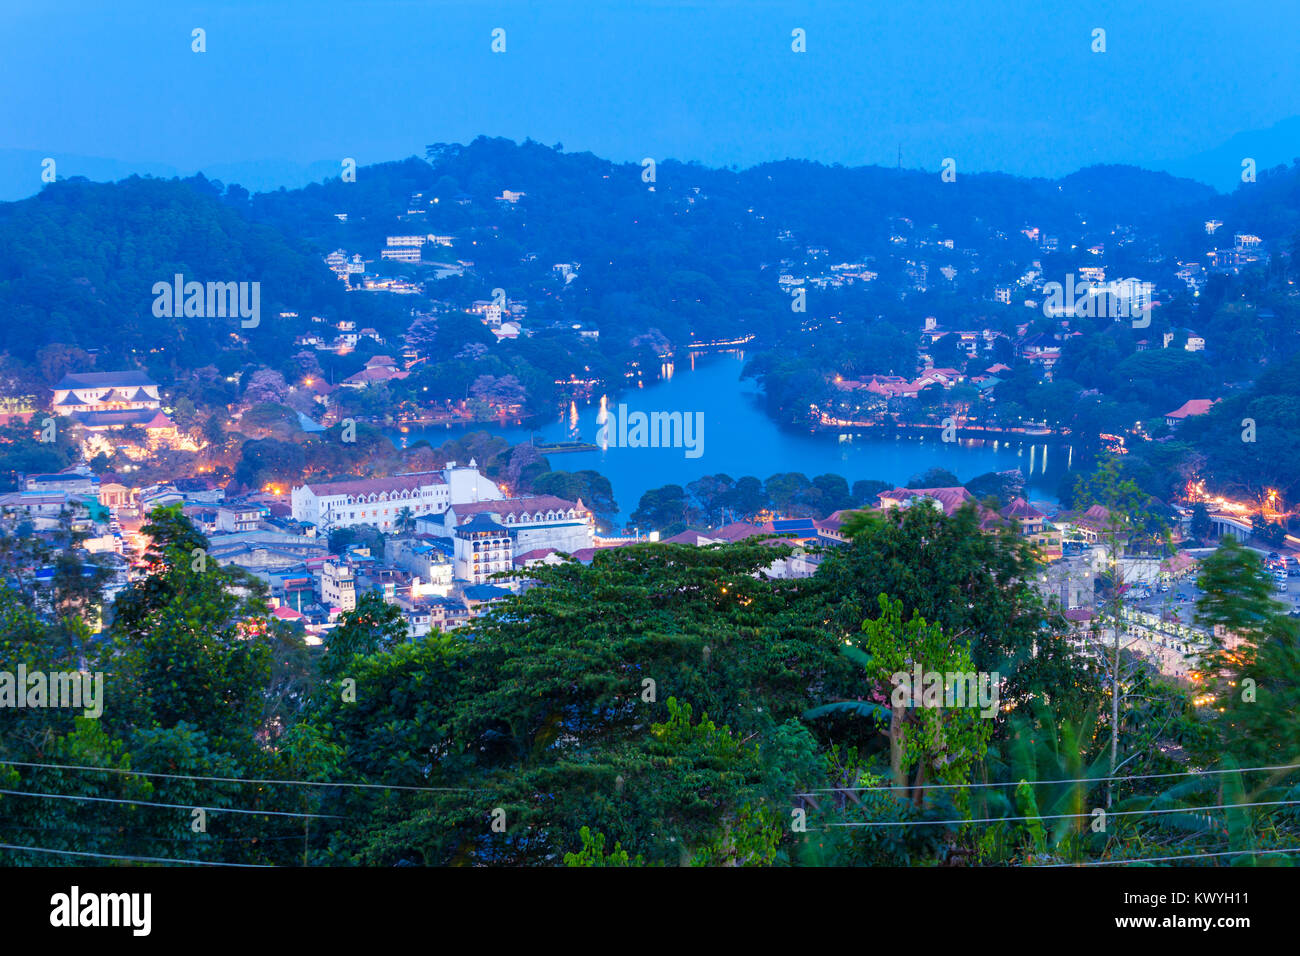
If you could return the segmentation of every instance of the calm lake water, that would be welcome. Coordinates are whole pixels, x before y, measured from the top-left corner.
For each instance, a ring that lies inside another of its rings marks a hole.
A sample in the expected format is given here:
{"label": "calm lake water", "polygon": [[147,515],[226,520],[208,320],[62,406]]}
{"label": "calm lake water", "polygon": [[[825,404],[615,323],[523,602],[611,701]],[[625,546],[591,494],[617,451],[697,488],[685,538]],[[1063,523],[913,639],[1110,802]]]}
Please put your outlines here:
{"label": "calm lake water", "polygon": [[[1054,502],[1061,477],[1069,468],[1070,448],[1054,443],[966,439],[953,443],[940,442],[937,432],[923,437],[867,434],[841,435],[779,426],[764,413],[762,396],[753,380],[740,381],[744,360],[738,352],[703,356],[677,363],[670,379],[607,400],[610,412],[623,404],[628,412],[703,412],[703,437],[698,458],[687,458],[683,448],[608,448],[603,450],[549,455],[552,469],[571,471],[594,469],[610,479],[620,511],[615,523],[625,522],[645,491],[672,483],[683,485],[706,474],[726,473],[735,479],[749,474],[762,479],[779,472],[802,472],[810,478],[826,473],[841,474],[850,484],[859,479],[877,479],[898,485],[934,466],[946,467],[964,481],[986,472],[1019,469],[1025,474],[1029,499]],[[434,446],[472,431],[487,431],[516,444],[535,436],[538,441],[597,441],[600,397],[593,402],[569,407],[552,420],[537,423],[535,428],[489,424],[438,426],[387,433],[401,448],[425,438]]]}

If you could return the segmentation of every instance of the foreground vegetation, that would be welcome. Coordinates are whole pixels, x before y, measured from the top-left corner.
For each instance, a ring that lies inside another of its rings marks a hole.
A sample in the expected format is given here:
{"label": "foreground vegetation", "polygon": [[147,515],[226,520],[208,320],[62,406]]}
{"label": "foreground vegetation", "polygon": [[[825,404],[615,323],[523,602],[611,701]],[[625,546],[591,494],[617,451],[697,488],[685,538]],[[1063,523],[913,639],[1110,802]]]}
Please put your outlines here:
{"label": "foreground vegetation", "polygon": [[[1296,770],[1242,770],[1300,763],[1300,653],[1293,624],[1268,601],[1268,582],[1252,553],[1228,545],[1204,563],[1202,617],[1244,637],[1242,646],[1220,645],[1196,688],[1170,684],[1142,666],[1124,669],[1116,773],[1111,772],[1111,697],[1098,665],[1075,654],[1062,613],[1033,590],[1034,558],[1014,535],[978,533],[975,514],[918,508],[850,521],[851,544],[829,554],[813,579],[772,581],[762,571],[790,548],[768,542],[705,548],[652,544],[599,552],[592,564],[536,568],[536,586],[458,631],[408,641],[399,612],[367,594],[319,653],[288,626],[269,618],[258,582],[200,559],[204,538],[174,509],[153,513],[153,573],[119,596],[104,634],[91,638],[78,613],[39,616],[13,592],[0,593],[0,670],[104,671],[106,700],[100,720],[53,708],[8,710],[0,727],[0,790],[69,795],[71,800],[0,794],[0,843],[122,856],[290,865],[1005,865],[1179,857],[1194,863],[1284,865],[1295,857],[1267,851],[1300,846]],[[1000,708],[987,720],[974,709],[901,708],[890,694],[890,676],[918,664],[925,670],[999,672]],[[3,849],[0,865],[86,861]]]}

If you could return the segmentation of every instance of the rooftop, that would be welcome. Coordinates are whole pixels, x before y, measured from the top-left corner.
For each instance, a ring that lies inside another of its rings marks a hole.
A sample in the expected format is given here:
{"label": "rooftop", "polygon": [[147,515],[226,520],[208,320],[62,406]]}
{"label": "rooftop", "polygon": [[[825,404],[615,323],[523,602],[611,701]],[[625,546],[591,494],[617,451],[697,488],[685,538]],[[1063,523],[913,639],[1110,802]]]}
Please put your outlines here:
{"label": "rooftop", "polygon": [[341,495],[379,494],[392,491],[409,490],[424,486],[446,484],[439,472],[420,472],[383,478],[375,478],[323,483],[313,482],[303,486],[319,497]]}
{"label": "rooftop", "polygon": [[54,390],[63,390],[83,388],[113,388],[139,386],[156,387],[156,383],[143,372],[135,370],[126,371],[67,374],[54,386]]}

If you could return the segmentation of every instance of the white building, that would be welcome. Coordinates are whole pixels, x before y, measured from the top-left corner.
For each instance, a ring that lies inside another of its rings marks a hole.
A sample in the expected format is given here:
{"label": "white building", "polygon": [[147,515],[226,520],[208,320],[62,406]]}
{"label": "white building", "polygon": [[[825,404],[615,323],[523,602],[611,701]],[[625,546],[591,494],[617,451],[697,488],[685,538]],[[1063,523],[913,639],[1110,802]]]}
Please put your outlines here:
{"label": "white building", "polygon": [[513,548],[510,532],[487,513],[479,513],[455,528],[454,533],[455,572],[458,579],[476,584],[484,584],[493,574],[513,570]]}
{"label": "white building", "polygon": [[220,507],[216,511],[216,527],[218,531],[228,533],[238,533],[258,530],[264,509],[258,505],[247,505],[243,506],[229,505]]}
{"label": "white building", "polygon": [[293,519],[327,529],[371,524],[385,531],[396,531],[407,514],[412,519],[445,513],[451,505],[499,500],[504,497],[498,486],[479,473],[475,461],[459,468],[453,461],[441,471],[412,473],[390,477],[340,482],[314,483],[294,487],[291,494]]}
{"label": "white building", "polygon": [[418,538],[400,538],[391,543],[389,551],[393,563],[412,575],[411,600],[430,595],[445,597],[449,595],[453,582],[453,564],[441,549]]}
{"label": "white building", "polygon": [[132,371],[67,374],[53,388],[52,410],[64,415],[92,412],[134,410],[158,410],[161,406],[158,385],[142,372]]}
{"label": "white building", "polygon": [[320,571],[320,592],[322,600],[327,607],[336,607],[344,611],[354,610],[356,606],[355,577],[351,566],[345,562],[326,561],[322,565]]}
{"label": "white building", "polygon": [[[581,501],[571,502],[552,496],[543,495],[451,505],[442,520],[443,530],[455,541],[455,562],[457,578],[483,584],[488,572],[482,570],[476,577],[474,555],[479,553],[478,566],[494,565],[492,571],[510,570],[514,558],[530,552],[545,550],[573,553],[594,547],[594,523],[592,514]],[[501,561],[500,540],[506,540],[505,565],[497,566]],[[484,549],[490,549],[490,556],[483,556]],[[474,530],[461,533],[472,524]]]}

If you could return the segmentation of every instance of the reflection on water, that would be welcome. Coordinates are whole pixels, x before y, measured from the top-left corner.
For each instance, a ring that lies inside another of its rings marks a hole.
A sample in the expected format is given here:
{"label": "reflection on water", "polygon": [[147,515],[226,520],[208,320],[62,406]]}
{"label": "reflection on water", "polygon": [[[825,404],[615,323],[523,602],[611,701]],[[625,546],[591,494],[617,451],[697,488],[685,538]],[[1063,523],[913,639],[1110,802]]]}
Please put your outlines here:
{"label": "reflection on water", "polygon": [[484,431],[501,436],[513,444],[531,440],[597,442],[599,427],[608,420],[610,404],[625,404],[628,411],[705,413],[701,457],[687,460],[683,448],[640,448],[614,447],[548,456],[552,469],[570,471],[594,469],[609,478],[622,513],[615,520],[624,522],[645,491],[668,484],[686,485],[706,474],[725,473],[734,479],[749,474],[762,479],[779,472],[802,472],[810,478],[826,473],[840,474],[849,482],[874,478],[899,485],[933,467],[946,468],[964,482],[985,472],[1021,469],[1030,499],[1054,501],[1060,481],[1072,466],[1072,448],[1058,445],[1062,455],[1049,454],[1053,446],[1043,442],[1028,445],[1004,439],[963,439],[945,444],[935,435],[814,432],[778,426],[764,412],[763,397],[752,380],[740,381],[743,354],[697,355],[670,379],[609,399],[605,396],[581,405],[572,401],[551,420],[536,423],[534,428],[493,423],[415,428],[408,435],[391,429],[388,436],[402,447],[423,439],[435,446],[472,431]]}

